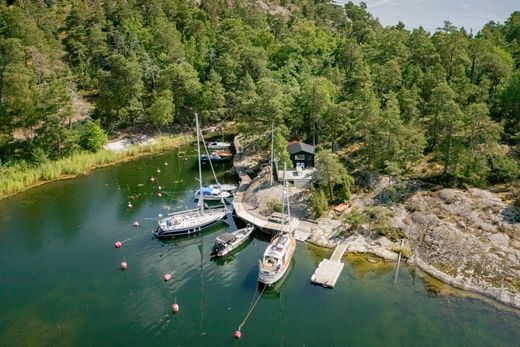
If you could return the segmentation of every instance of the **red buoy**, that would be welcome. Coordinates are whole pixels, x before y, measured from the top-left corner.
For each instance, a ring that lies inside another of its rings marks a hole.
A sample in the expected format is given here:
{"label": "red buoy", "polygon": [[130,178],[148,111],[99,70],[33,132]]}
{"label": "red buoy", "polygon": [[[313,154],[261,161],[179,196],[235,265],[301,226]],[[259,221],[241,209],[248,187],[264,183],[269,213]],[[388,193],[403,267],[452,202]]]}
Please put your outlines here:
{"label": "red buoy", "polygon": [[122,261],[120,265],[122,271],[126,270],[127,269],[127,265],[126,261]]}
{"label": "red buoy", "polygon": [[164,278],[164,281],[167,281],[171,280],[172,276],[171,274],[165,274],[163,278]]}
{"label": "red buoy", "polygon": [[118,241],[117,242],[116,241],[114,245],[115,247],[116,248],[120,248],[122,246],[122,242]]}
{"label": "red buoy", "polygon": [[172,312],[174,313],[178,313],[179,311],[179,305],[175,303],[176,304],[172,304]]}
{"label": "red buoy", "polygon": [[236,339],[240,339],[241,337],[241,333],[238,329],[236,332],[235,330],[234,337]]}

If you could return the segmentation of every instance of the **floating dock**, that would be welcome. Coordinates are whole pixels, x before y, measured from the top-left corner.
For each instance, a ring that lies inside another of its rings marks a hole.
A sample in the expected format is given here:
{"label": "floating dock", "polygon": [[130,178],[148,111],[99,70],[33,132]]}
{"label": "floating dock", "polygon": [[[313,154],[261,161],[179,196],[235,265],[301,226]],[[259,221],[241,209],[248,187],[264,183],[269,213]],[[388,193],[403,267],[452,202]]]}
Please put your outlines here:
{"label": "floating dock", "polygon": [[330,259],[324,259],[318,266],[314,273],[311,277],[311,281],[314,283],[320,285],[333,288],[343,269],[344,265],[341,261],[341,259],[346,250],[347,246],[345,243],[339,243],[333,253]]}

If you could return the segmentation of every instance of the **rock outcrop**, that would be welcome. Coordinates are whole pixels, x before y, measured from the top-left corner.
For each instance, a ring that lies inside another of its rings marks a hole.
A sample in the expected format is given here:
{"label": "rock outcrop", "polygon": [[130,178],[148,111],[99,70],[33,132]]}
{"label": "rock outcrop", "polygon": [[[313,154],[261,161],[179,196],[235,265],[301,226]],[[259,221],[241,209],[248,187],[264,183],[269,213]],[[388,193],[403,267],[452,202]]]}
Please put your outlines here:
{"label": "rock outcrop", "polygon": [[473,188],[467,191],[444,189],[436,192],[419,191],[399,205],[396,221],[406,224],[404,231],[411,244],[414,254],[412,258],[421,269],[453,286],[490,296],[503,303],[520,308],[520,225],[516,211],[494,194],[488,191]]}

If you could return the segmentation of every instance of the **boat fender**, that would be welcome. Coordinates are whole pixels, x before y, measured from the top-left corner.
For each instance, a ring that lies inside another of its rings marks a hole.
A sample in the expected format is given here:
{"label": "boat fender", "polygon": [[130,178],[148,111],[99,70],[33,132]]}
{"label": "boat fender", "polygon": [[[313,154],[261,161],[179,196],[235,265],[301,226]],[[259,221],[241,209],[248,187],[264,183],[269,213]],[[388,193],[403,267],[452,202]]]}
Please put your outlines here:
{"label": "boat fender", "polygon": [[172,312],[174,313],[178,313],[179,311],[179,305],[175,303],[173,305],[172,303],[171,309],[172,307]]}

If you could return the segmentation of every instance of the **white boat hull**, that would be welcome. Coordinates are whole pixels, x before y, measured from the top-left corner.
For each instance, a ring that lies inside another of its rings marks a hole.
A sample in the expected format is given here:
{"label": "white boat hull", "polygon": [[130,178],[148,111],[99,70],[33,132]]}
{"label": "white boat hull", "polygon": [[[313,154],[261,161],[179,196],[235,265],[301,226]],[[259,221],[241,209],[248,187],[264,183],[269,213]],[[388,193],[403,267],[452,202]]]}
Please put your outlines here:
{"label": "white boat hull", "polygon": [[263,260],[266,256],[270,249],[279,237],[290,237],[289,243],[285,252],[284,259],[279,267],[274,265],[269,265],[261,261],[259,267],[258,281],[268,286],[270,286],[274,284],[282,278],[290,267],[290,264],[295,251],[296,245],[296,241],[292,236],[288,235],[280,235],[269,245],[264,254]]}
{"label": "white boat hull", "polygon": [[[222,257],[227,255],[244,243],[249,237],[254,229],[254,226],[247,226],[249,227],[242,228],[230,234],[235,234],[235,239],[229,242],[220,241],[224,248],[219,250],[216,254],[217,257]],[[219,238],[217,238],[214,250],[217,246],[218,241],[219,243]]]}
{"label": "white boat hull", "polygon": [[184,211],[172,214],[164,218],[160,219],[156,228],[154,231],[154,235],[158,238],[171,238],[177,236],[190,235],[198,232],[217,223],[226,217],[230,211],[227,207],[222,209],[208,210],[201,214],[199,209]]}

